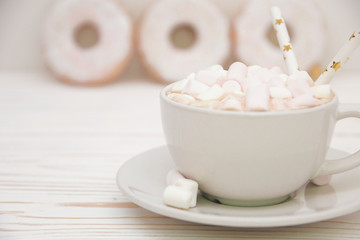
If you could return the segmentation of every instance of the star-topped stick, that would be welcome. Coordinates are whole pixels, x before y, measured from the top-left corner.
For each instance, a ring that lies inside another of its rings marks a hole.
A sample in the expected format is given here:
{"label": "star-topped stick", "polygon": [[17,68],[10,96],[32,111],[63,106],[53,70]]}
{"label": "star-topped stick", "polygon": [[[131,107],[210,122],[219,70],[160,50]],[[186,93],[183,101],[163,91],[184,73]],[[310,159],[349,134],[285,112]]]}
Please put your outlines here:
{"label": "star-topped stick", "polygon": [[299,70],[298,64],[293,50],[287,29],[283,17],[282,19],[280,8],[276,6],[275,6],[271,8],[271,13],[273,17],[273,26],[276,32],[276,34],[283,56],[289,72],[289,74],[293,74]]}
{"label": "star-topped stick", "polygon": [[355,31],[355,32],[351,34],[351,35],[345,44],[339,51],[326,68],[324,72],[320,75],[318,79],[316,80],[315,85],[327,84],[330,82],[334,75],[336,71],[337,71],[344,66],[349,59],[350,56],[360,44],[360,31]]}

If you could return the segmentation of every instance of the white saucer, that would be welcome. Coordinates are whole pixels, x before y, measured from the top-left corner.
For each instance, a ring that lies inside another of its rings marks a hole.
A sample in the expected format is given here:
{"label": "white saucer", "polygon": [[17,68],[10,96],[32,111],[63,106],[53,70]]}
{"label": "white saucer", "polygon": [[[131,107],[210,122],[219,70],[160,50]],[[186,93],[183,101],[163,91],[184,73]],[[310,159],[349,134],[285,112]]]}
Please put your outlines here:
{"label": "white saucer", "polygon": [[[165,179],[168,171],[175,168],[166,146],[160,147],[140,154],[132,158],[122,165],[117,174],[117,183],[119,187],[131,201],[144,208],[159,214],[170,217],[187,221],[205,224],[224,226],[243,227],[265,227],[288,226],[315,222],[345,215],[360,210],[360,168],[355,169],[341,174],[334,175],[329,185],[319,187],[309,184],[301,188],[291,200],[277,205],[262,207],[236,207],[223,205],[209,201],[200,195],[198,197],[198,202],[196,207],[188,210],[182,210],[166,206],[162,202],[162,195],[165,188]],[[329,159],[341,157],[348,154],[343,152],[335,150],[330,150]]]}

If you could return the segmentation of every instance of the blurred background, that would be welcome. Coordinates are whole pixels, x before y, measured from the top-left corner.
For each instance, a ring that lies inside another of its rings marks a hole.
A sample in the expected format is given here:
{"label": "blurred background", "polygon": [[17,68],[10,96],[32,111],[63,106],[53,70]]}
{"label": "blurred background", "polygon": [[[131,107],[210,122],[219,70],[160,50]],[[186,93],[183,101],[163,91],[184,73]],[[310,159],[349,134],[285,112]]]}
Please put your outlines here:
{"label": "blurred background", "polygon": [[[40,37],[45,14],[55,1],[43,0],[34,0],[30,1],[22,0],[0,0],[0,70],[13,70],[20,71],[24,70],[37,71],[45,71],[44,65],[41,54],[40,41]],[[360,1],[356,0],[313,0],[318,6],[324,17],[327,27],[327,44],[325,47],[325,52],[321,58],[320,62],[321,68],[325,67],[354,30],[360,26]],[[124,6],[128,11],[135,24],[141,14],[153,1],[149,0],[115,0]],[[242,0],[210,0],[230,19],[237,14],[246,1]],[[139,62],[137,57],[132,59],[125,72],[119,78],[150,78]],[[344,71],[360,71],[360,51],[358,50],[343,70]],[[258,14],[260,19],[264,12],[254,13]]]}

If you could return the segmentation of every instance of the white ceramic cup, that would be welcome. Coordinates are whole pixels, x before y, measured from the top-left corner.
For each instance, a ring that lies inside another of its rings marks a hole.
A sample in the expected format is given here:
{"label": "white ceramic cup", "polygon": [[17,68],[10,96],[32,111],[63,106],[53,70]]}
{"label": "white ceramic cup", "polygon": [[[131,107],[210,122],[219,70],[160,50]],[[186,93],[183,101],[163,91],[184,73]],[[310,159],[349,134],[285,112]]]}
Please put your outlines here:
{"label": "white ceramic cup", "polygon": [[171,84],[162,90],[160,98],[163,128],[170,153],[179,171],[185,176],[198,182],[201,190],[206,197],[212,200],[231,205],[250,206],[270,205],[284,201],[299,188],[313,178],[342,172],[360,165],[360,151],[341,159],[328,161],[324,158],[328,150],[335,124],[338,120],[349,117],[360,117],[360,111],[339,111],[337,97],[328,103],[317,107],[304,109],[274,112],[241,112],[204,109],[189,106],[172,101],[166,96],[166,92],[173,86]]}

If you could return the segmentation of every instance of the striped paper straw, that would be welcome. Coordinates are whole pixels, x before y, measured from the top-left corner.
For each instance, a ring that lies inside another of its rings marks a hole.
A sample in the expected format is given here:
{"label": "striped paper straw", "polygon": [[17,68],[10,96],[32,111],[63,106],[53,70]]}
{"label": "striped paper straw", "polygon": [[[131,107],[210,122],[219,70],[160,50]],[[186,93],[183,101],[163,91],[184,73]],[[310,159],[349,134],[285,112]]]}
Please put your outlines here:
{"label": "striped paper straw", "polygon": [[299,70],[299,68],[293,49],[289,36],[285,23],[284,19],[282,18],[280,8],[276,6],[275,6],[271,8],[271,12],[273,19],[273,26],[276,32],[276,34],[279,44],[281,50],[283,54],[284,59],[289,72],[289,74],[293,74]]}
{"label": "striped paper straw", "polygon": [[352,33],[348,40],[343,46],[332,60],[328,65],[325,70],[319,77],[316,81],[314,85],[328,84],[331,80],[336,72],[337,71],[345,65],[349,59],[351,55],[359,45],[360,43],[360,31],[354,31],[356,32]]}

